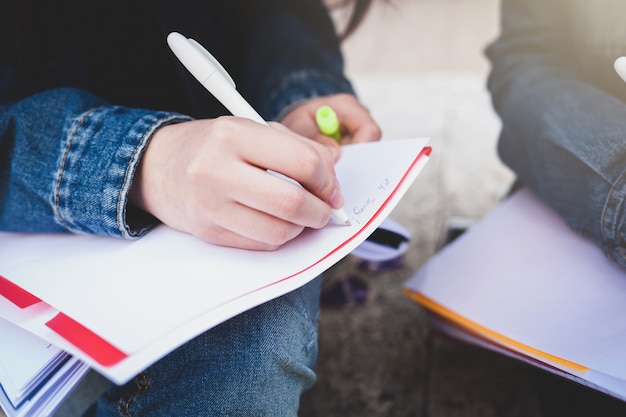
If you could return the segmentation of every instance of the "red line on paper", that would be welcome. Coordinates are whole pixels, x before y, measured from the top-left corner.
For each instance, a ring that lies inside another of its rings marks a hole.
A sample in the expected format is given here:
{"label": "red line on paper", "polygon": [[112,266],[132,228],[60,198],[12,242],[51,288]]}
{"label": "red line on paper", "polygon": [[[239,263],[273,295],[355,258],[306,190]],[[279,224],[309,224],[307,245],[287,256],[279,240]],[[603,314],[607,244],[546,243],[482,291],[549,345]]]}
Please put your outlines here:
{"label": "red line on paper", "polygon": [[111,366],[116,364],[127,357],[127,355],[95,333],[73,319],[63,313],[59,313],[52,319],[45,324],[68,341],[88,355],[103,366]]}
{"label": "red line on paper", "polygon": [[0,275],[0,294],[7,299],[17,306],[22,309],[41,302],[41,300],[11,281],[4,277]]}

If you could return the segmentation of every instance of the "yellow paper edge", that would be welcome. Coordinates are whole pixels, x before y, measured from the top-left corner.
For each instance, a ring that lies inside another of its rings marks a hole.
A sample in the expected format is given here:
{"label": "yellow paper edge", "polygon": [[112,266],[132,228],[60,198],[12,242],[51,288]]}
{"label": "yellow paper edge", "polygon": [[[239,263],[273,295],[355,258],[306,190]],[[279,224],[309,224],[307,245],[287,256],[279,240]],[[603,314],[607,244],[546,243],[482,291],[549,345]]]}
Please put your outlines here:
{"label": "yellow paper edge", "polygon": [[477,334],[499,342],[504,345],[530,354],[566,368],[579,372],[588,372],[589,368],[576,363],[547,353],[522,343],[491,330],[468,319],[448,309],[420,293],[405,288],[403,293],[407,296],[429,310],[453,322],[463,328]]}

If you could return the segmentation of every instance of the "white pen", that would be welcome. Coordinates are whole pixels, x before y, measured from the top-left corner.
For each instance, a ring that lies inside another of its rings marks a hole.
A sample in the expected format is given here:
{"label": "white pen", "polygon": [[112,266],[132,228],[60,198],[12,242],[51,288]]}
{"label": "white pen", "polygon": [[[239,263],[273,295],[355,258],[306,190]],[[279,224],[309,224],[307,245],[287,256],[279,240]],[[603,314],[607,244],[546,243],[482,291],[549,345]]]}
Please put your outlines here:
{"label": "white pen", "polygon": [[[218,61],[203,47],[199,43],[176,32],[168,34],[167,40],[169,47],[180,61],[195,78],[235,116],[247,118],[266,125],[268,124],[237,91],[234,81]],[[351,225],[348,215],[343,209],[334,209],[332,213],[333,219],[340,224]],[[269,171],[291,182],[296,182],[280,173]]]}
{"label": "white pen", "polygon": [[626,81],[626,57],[622,56],[622,57],[617,58],[615,62],[614,63],[614,68],[615,70],[622,80]]}

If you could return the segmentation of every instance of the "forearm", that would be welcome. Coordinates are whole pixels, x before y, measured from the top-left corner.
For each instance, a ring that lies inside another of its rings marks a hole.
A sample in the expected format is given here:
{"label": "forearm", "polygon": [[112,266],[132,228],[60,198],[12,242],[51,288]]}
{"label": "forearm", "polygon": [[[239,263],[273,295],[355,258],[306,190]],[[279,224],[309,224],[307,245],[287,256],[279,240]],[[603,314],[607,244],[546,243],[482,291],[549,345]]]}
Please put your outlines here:
{"label": "forearm", "polygon": [[0,118],[0,129],[2,152],[0,166],[0,229],[21,232],[68,232],[98,234],[129,238],[141,235],[156,222],[153,218],[140,211],[129,210],[128,193],[138,161],[153,131],[163,124],[170,123],[182,117],[166,113],[110,106],[94,96],[72,89],[60,89],[41,93],[4,107]]}

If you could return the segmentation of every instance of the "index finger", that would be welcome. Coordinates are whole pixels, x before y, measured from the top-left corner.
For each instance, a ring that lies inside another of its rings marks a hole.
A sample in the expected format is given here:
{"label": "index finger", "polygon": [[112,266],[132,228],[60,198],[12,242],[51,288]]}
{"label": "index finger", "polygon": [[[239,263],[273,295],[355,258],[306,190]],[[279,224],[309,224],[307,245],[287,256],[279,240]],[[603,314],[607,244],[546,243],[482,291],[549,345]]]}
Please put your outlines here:
{"label": "index finger", "polygon": [[253,142],[242,151],[242,157],[250,164],[279,173],[297,182],[310,192],[322,200],[335,207],[342,197],[337,195],[338,185],[335,177],[333,152],[328,148],[312,140],[301,136],[276,123],[272,123],[268,126],[254,125],[256,131],[252,134],[248,135]]}
{"label": "index finger", "polygon": [[342,128],[345,133],[342,143],[351,143],[376,141],[380,139],[382,135],[381,129],[372,117],[368,109],[359,104],[355,105],[337,107],[336,109]]}

